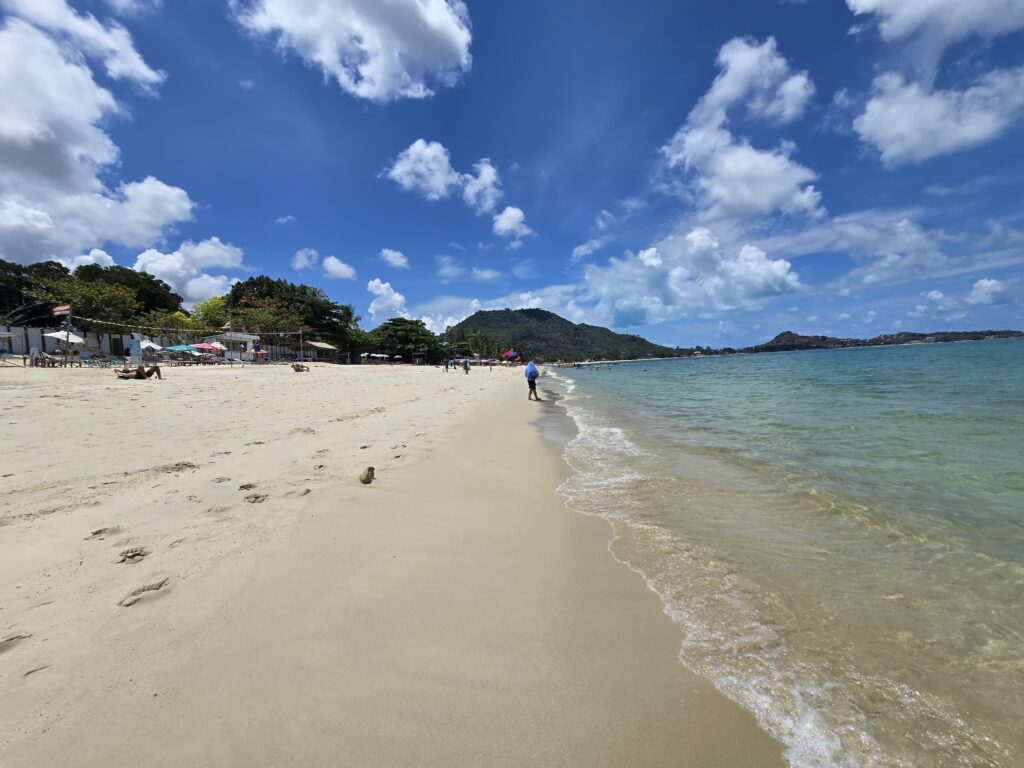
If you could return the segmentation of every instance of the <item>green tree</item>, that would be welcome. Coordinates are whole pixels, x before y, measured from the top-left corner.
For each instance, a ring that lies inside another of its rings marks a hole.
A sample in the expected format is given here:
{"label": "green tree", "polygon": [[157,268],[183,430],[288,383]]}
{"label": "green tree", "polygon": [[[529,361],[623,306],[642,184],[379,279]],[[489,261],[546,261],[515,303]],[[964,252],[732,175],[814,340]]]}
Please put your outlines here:
{"label": "green tree", "polygon": [[265,276],[256,276],[235,284],[227,296],[227,303],[233,318],[246,316],[246,312],[258,307],[266,309],[272,305],[278,310],[296,319],[291,330],[298,330],[299,324],[311,334],[343,348],[349,348],[352,329],[356,327],[359,319],[355,314],[352,306],[334,303],[321,289]]}
{"label": "green tree", "polygon": [[415,320],[404,318],[393,318],[386,321],[370,332],[369,336],[374,347],[388,354],[399,354],[407,361],[411,361],[413,353],[424,353],[428,361],[438,360],[442,354],[439,338],[427,328],[422,320]]}
{"label": "green tree", "polygon": [[51,307],[69,302],[73,307],[75,325],[84,329],[104,332],[124,330],[120,326],[137,322],[139,306],[132,290],[124,286],[80,281],[72,277],[46,277],[34,281],[30,293],[38,302]]}
{"label": "green tree", "polygon": [[191,315],[197,328],[204,329],[220,329],[230,319],[228,301],[228,296],[215,296],[194,304],[191,311]]}

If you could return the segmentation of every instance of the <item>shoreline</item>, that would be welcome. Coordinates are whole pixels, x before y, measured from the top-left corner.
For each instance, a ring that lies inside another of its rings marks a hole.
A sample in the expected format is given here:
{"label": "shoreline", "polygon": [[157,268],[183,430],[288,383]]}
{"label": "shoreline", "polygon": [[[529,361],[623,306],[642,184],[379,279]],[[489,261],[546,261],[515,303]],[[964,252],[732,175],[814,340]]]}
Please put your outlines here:
{"label": "shoreline", "polygon": [[[568,510],[555,488],[568,469],[539,423],[546,408],[527,403],[519,376],[504,372],[446,376],[434,370],[364,373],[317,367],[310,374],[235,372],[235,399],[284,387],[286,417],[263,409],[261,419],[229,411],[195,437],[208,454],[181,468],[191,436],[174,445],[137,438],[135,454],[119,456],[129,474],[114,472],[93,454],[89,472],[114,476],[115,495],[54,510],[40,455],[23,457],[22,471],[35,464],[31,481],[0,480],[0,502],[18,498],[20,517],[0,506],[0,536],[19,553],[0,568],[8,579],[0,618],[3,635],[27,634],[0,654],[1,763],[12,766],[73,761],[78,765],[152,764],[603,765],[782,765],[781,746],[755,726],[754,719],[678,662],[678,631],[642,579],[611,557],[609,523]],[[166,430],[188,415],[171,387],[194,387],[186,401],[211,397],[211,376],[173,372],[165,382],[112,382],[95,406],[115,402],[121,421],[130,421],[139,407],[166,409]],[[59,410],[29,423],[18,420],[13,447],[37,445],[65,418]],[[139,565],[111,564],[116,548],[143,542],[153,550]],[[171,580],[129,608],[114,605],[129,585]],[[56,380],[48,370],[39,379],[14,405],[37,406]],[[347,410],[314,423],[307,418],[344,394]],[[106,540],[82,541],[104,519],[123,527]],[[251,476],[263,502],[245,502],[236,488]],[[353,476],[372,460],[378,480],[364,488]],[[76,497],[78,467],[71,462],[63,495]],[[102,455],[103,441],[78,435]],[[99,381],[81,376],[86,391]]]}

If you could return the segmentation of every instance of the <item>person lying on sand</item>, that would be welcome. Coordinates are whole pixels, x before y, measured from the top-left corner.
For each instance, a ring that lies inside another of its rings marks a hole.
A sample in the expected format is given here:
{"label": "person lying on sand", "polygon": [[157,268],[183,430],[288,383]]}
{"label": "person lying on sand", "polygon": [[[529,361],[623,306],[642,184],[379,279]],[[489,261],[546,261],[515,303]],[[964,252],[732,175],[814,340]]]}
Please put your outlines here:
{"label": "person lying on sand", "polygon": [[115,370],[115,374],[118,379],[127,380],[141,380],[148,379],[155,375],[159,379],[163,379],[159,365],[154,365],[147,369],[141,364],[133,371],[126,368],[125,369]]}

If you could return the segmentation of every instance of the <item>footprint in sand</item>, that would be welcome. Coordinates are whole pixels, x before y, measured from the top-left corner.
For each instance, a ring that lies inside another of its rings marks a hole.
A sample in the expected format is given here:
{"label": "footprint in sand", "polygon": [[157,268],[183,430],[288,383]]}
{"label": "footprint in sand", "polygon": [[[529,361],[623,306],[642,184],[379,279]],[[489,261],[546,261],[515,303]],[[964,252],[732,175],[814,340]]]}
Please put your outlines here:
{"label": "footprint in sand", "polygon": [[256,488],[256,483],[246,483],[239,486],[238,490],[242,491],[247,490],[251,490]]}
{"label": "footprint in sand", "polygon": [[217,483],[221,483],[230,481],[230,477],[219,476],[221,477],[214,478],[212,482]]}
{"label": "footprint in sand", "polygon": [[8,651],[14,648],[19,642],[32,637],[31,633],[22,633],[9,636],[0,640],[0,653]]}
{"label": "footprint in sand", "polygon": [[159,580],[143,586],[132,591],[117,604],[122,607],[129,607],[135,605],[141,600],[151,596],[151,593],[155,593],[161,591],[169,582],[171,577],[165,577]]}
{"label": "footprint in sand", "polygon": [[245,496],[245,501],[255,504],[263,503],[269,497],[265,494],[254,493],[249,495]]}
{"label": "footprint in sand", "polygon": [[111,526],[109,527],[104,527],[93,530],[84,540],[102,539],[109,535],[120,533],[122,529],[117,526]]}
{"label": "footprint in sand", "polygon": [[142,561],[150,552],[144,547],[131,547],[124,550],[119,554],[119,558],[116,563],[135,564]]}

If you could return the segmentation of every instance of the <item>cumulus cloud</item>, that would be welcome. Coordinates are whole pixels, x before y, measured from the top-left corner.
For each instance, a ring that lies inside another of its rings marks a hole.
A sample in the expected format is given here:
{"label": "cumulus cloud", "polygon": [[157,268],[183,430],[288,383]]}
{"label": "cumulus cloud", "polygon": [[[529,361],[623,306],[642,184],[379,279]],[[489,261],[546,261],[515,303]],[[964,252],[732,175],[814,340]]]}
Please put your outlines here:
{"label": "cumulus cloud", "polygon": [[517,248],[521,245],[524,238],[531,236],[534,232],[525,224],[525,215],[519,207],[509,206],[494,216],[492,230],[497,235],[511,239],[510,248]]}
{"label": "cumulus cloud", "polygon": [[428,142],[421,138],[415,141],[397,157],[386,175],[406,191],[416,191],[429,200],[445,199],[462,184],[462,178],[451,166],[448,150],[440,142]]}
{"label": "cumulus cloud", "polygon": [[274,38],[279,50],[296,54],[306,63],[319,69],[349,94],[372,101],[385,102],[401,98],[423,98],[432,95],[434,85],[451,86],[471,67],[471,31],[469,14],[462,0],[390,0],[386,4],[373,0],[235,0],[233,7],[241,25],[252,33]]}
{"label": "cumulus cloud", "polygon": [[297,219],[292,215],[288,214],[275,219],[274,223],[278,225],[285,225],[293,223]]}
{"label": "cumulus cloud", "polygon": [[945,45],[970,36],[993,37],[1005,34],[1024,28],[1024,5],[1017,0],[847,0],[848,7],[857,15],[872,15],[877,19],[882,36],[888,41],[920,34],[932,38],[937,45]]}
{"label": "cumulus cloud", "polygon": [[211,274],[205,270],[215,269],[243,269],[243,251],[235,246],[213,237],[197,243],[187,239],[174,252],[164,253],[156,249],[149,249],[139,254],[133,267],[137,271],[149,273],[167,283],[190,304],[225,293],[236,279],[222,274]]}
{"label": "cumulus cloud", "polygon": [[1007,285],[999,280],[987,278],[982,278],[975,282],[969,295],[966,300],[969,304],[976,305],[989,305],[1002,303],[1006,300],[1007,294]]}
{"label": "cumulus cloud", "polygon": [[479,214],[491,213],[504,194],[497,169],[487,157],[475,162],[473,174],[457,172],[452,166],[448,149],[438,142],[429,142],[420,138],[400,153],[386,172],[387,177],[396,182],[402,189],[419,193],[428,200],[446,199],[460,189],[465,204]]}
{"label": "cumulus cloud", "polygon": [[308,248],[304,248],[295,252],[291,260],[291,265],[292,269],[298,271],[315,266],[319,258],[319,254],[316,250]]}
{"label": "cumulus cloud", "polygon": [[471,271],[471,276],[473,280],[482,281],[491,281],[499,278],[502,276],[500,272],[496,270],[487,268],[473,268]]}
{"label": "cumulus cloud", "polygon": [[377,278],[373,278],[367,285],[367,289],[374,297],[369,306],[369,314],[372,322],[377,323],[396,317],[408,318],[409,316],[406,306],[406,300],[404,296],[393,288],[389,282],[384,282]]}
{"label": "cumulus cloud", "polygon": [[497,170],[488,158],[484,158],[477,162],[474,167],[475,175],[463,175],[463,197],[466,204],[478,213],[489,213],[493,211],[496,205],[503,195]]}
{"label": "cumulus cloud", "polygon": [[815,89],[806,72],[793,73],[788,63],[778,52],[773,37],[761,43],[735,37],[721,47],[717,59],[720,71],[710,88],[690,113],[686,122],[661,150],[670,168],[681,168],[688,172],[693,189],[704,215],[708,218],[763,215],[778,210],[792,214],[816,216],[821,214],[820,194],[811,183],[818,177],[813,171],[793,160],[794,144],[785,142],[772,149],[756,149],[747,140],[735,137],[727,127],[730,111],[742,103],[749,116],[786,124],[802,115]]}
{"label": "cumulus cloud", "polygon": [[89,253],[69,258],[59,258],[58,261],[70,270],[73,270],[80,266],[89,265],[97,265],[103,267],[108,267],[113,266],[115,262],[111,256],[101,249],[93,248]]}
{"label": "cumulus cloud", "polygon": [[921,161],[981,144],[1002,135],[1024,112],[1024,67],[989,72],[974,85],[964,90],[933,90],[914,82],[908,82],[899,74],[887,73],[874,80],[873,93],[862,114],[854,120],[853,126],[860,138],[878,149],[884,164],[891,167]]}
{"label": "cumulus cloud", "polygon": [[476,297],[472,299],[454,296],[440,296],[413,309],[412,314],[422,321],[429,330],[435,333],[441,333],[447,328],[456,324],[471,314],[482,308],[481,302]]}
{"label": "cumulus cloud", "polygon": [[407,257],[402,252],[387,248],[383,248],[380,253],[380,259],[390,266],[396,268],[405,269],[409,269],[410,267]]}
{"label": "cumulus cloud", "polygon": [[322,264],[324,276],[339,279],[353,279],[357,276],[355,268],[332,255],[323,258]]}
{"label": "cumulus cloud", "polygon": [[619,327],[656,323],[694,314],[758,308],[776,297],[800,292],[805,289],[789,262],[783,259],[771,259],[763,250],[748,244],[735,250],[724,247],[706,227],[696,227],[684,236],[674,236],[635,255],[627,253],[623,258],[611,258],[606,266],[588,265],[582,287],[585,299],[593,304],[591,311],[596,318]]}
{"label": "cumulus cloud", "polygon": [[116,23],[103,24],[90,14],[79,14],[69,6],[65,0],[3,0],[3,5],[6,9],[36,26],[73,45],[87,55],[103,62],[107,73],[111,78],[131,80],[146,88],[158,85],[165,78],[164,74],[149,67],[136,49],[131,36],[125,28]]}
{"label": "cumulus cloud", "polygon": [[26,263],[51,258],[71,258],[109,242],[129,247],[144,247],[159,239],[170,225],[190,219],[194,205],[185,191],[150,177],[109,187],[106,180],[119,159],[119,151],[102,127],[123,110],[110,92],[96,84],[88,64],[89,58],[105,60],[108,72],[146,84],[155,82],[141,66],[132,67],[125,50],[117,56],[95,40],[81,50],[75,46],[90,36],[130,46],[131,40],[121,27],[104,27],[91,17],[80,17],[60,2],[10,3],[9,9],[24,12],[51,33],[12,15],[0,27],[0,141],[0,257]]}

